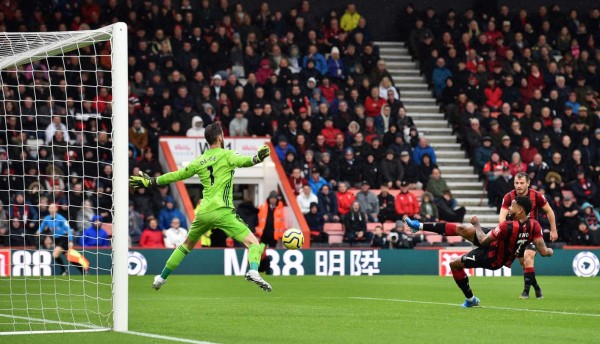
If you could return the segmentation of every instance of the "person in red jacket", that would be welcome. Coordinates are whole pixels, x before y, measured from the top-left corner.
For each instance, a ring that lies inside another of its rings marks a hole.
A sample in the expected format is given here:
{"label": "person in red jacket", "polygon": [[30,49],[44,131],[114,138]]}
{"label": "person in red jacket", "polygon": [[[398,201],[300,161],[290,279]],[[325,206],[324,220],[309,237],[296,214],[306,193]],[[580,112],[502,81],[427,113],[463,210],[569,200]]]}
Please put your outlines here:
{"label": "person in red jacket", "polygon": [[419,203],[415,195],[408,190],[409,182],[405,180],[402,180],[400,189],[401,191],[396,197],[395,202],[395,206],[396,212],[399,216],[400,219],[405,215],[413,218],[420,219]]}
{"label": "person in red jacket", "polygon": [[331,104],[335,98],[335,94],[338,89],[339,89],[337,85],[333,84],[327,76],[324,76],[322,80],[322,85],[318,87],[321,91],[323,96],[329,104]]}
{"label": "person in red jacket", "polygon": [[321,134],[325,137],[325,143],[331,147],[335,146],[336,136],[339,134],[343,134],[341,130],[333,126],[333,120],[329,117],[327,117],[324,122],[325,127],[321,130]]}
{"label": "person in red jacket", "polygon": [[381,112],[382,107],[387,104],[386,99],[380,98],[379,95],[379,86],[373,86],[370,90],[370,96],[366,97],[365,103],[364,103],[366,115],[369,117],[375,118],[379,116]]}
{"label": "person in red jacket", "polygon": [[493,76],[489,76],[487,81],[488,85],[484,90],[484,94],[486,98],[486,105],[493,111],[497,111],[501,108],[502,104],[502,90],[496,83],[496,81]]}
{"label": "person in red jacket", "polygon": [[345,215],[349,213],[351,206],[355,199],[355,195],[352,192],[348,191],[349,186],[347,182],[340,182],[338,187],[338,191],[336,195],[338,203],[338,212],[342,221],[343,221]]}
{"label": "person in red jacket", "polygon": [[163,239],[163,234],[162,230],[158,226],[158,221],[153,217],[151,217],[148,222],[148,226],[142,232],[139,245],[146,248],[163,248],[165,247]]}

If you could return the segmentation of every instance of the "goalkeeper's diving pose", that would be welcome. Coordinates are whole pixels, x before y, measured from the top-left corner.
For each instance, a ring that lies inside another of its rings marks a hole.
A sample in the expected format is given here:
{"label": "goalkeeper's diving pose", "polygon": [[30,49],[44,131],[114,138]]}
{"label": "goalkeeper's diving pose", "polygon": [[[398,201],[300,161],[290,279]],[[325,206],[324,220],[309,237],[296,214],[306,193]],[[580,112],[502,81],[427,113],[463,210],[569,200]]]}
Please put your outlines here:
{"label": "goalkeeper's diving pose", "polygon": [[241,156],[230,150],[224,149],[224,138],[222,129],[219,123],[214,123],[205,128],[205,138],[209,145],[209,149],[183,169],[165,174],[155,178],[141,172],[139,176],[131,176],[129,181],[130,187],[135,188],[155,187],[183,180],[198,174],[203,188],[203,199],[190,228],[188,237],[185,242],[174,250],[160,275],[155,276],[152,287],[157,290],[165,283],[167,278],[173,270],[177,268],[184,258],[195,246],[202,234],[214,228],[220,228],[230,237],[244,244],[248,249],[248,257],[250,268],[245,276],[246,280],[253,282],[266,291],[272,291],[271,286],[259,275],[258,271],[262,250],[260,243],[241,218],[237,215],[233,206],[232,193],[234,170],[239,167],[251,167],[264,161],[270,154],[270,148],[265,145],[261,146],[254,157]]}

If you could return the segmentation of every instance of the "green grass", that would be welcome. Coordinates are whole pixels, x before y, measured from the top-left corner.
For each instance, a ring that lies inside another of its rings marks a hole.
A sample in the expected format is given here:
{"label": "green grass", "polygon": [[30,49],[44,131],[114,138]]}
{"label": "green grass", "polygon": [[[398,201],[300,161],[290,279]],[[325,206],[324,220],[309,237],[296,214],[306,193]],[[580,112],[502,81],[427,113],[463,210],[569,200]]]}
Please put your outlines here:
{"label": "green grass", "polygon": [[[482,302],[482,307],[475,309],[464,309],[447,304],[461,304],[463,297],[451,278],[411,276],[345,277],[269,277],[274,289],[273,293],[266,293],[238,277],[208,276],[182,276],[174,275],[163,289],[157,292],[150,288],[151,276],[130,278],[130,330],[218,343],[394,343],[399,342],[496,343],[500,342],[521,343],[541,342],[545,343],[588,342],[598,336],[600,316],[600,279],[587,279],[572,277],[538,277],[545,294],[545,299],[517,300],[523,281],[521,276],[509,278],[471,278],[471,286]],[[161,343],[166,341],[112,332],[33,335],[8,337],[0,337],[0,342],[49,344],[70,342],[87,343]],[[432,304],[356,299],[352,297],[423,301]],[[549,312],[529,312],[496,308],[508,308],[538,310]],[[594,314],[598,316],[563,314],[557,312]],[[75,305],[82,301],[72,300]]]}

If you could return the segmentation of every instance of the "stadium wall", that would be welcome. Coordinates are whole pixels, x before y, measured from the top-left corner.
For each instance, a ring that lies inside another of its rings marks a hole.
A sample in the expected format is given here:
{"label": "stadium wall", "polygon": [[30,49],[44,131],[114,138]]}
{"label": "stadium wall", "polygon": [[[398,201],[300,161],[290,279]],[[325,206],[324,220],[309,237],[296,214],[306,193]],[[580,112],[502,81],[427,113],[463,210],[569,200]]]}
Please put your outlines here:
{"label": "stadium wall", "polygon": [[[318,275],[322,276],[343,275],[355,276],[362,275],[435,275],[450,276],[448,265],[452,258],[466,252],[468,248],[460,249],[406,250],[340,249],[269,250],[268,254],[273,258],[272,264],[274,275]],[[192,251],[177,269],[176,274],[222,275],[243,275],[247,269],[247,258],[245,249],[204,249]],[[600,249],[596,248],[588,250],[582,248],[557,250],[552,258],[540,258],[536,260],[536,271],[541,275],[552,275],[593,277],[598,274],[600,267]],[[48,276],[53,275],[51,252],[46,250],[0,250],[0,278],[11,276]],[[157,249],[137,249],[129,251],[129,275],[154,275],[159,273],[173,250]],[[92,271],[100,267],[100,274],[108,272],[111,263],[109,250],[101,250],[97,253],[84,251],[85,257],[89,260]],[[477,269],[468,271],[469,275],[484,276],[501,276],[522,275],[522,269],[517,262],[511,269],[506,268],[492,272],[487,270]],[[80,273],[72,267],[71,273],[75,275]]]}
{"label": "stadium wall", "polygon": [[[526,9],[532,14],[536,14],[541,5],[550,6],[557,3],[563,12],[575,8],[582,14],[598,4],[593,1],[582,1],[578,2],[567,0],[556,0],[552,1],[532,0],[526,2],[513,0],[498,1],[494,0],[457,0],[453,1],[423,0],[416,1],[404,0],[351,1],[347,0],[331,0],[327,1],[310,1],[313,12],[320,16],[332,9],[337,9],[340,18],[348,3],[354,2],[360,14],[367,18],[369,29],[376,41],[399,41],[400,33],[398,23],[405,6],[410,3],[415,3],[417,10],[423,11],[430,6],[434,8],[438,15],[442,15],[452,8],[460,15],[466,8],[474,8],[479,12],[484,12],[497,7],[501,4],[506,4],[515,12],[522,8]],[[273,0],[265,0],[269,4],[272,12],[279,9],[286,15],[292,6],[298,7],[301,1],[284,2]],[[263,1],[240,0],[248,12],[254,15]]]}

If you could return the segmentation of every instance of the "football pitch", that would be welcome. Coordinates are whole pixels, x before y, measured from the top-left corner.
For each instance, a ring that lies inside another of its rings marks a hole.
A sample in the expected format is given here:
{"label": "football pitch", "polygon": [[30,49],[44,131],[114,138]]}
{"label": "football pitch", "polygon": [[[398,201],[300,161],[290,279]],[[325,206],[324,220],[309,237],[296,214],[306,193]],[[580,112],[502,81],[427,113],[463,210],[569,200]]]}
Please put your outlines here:
{"label": "football pitch", "polygon": [[589,278],[537,276],[544,291],[545,299],[518,300],[523,281],[522,276],[506,277],[479,277],[470,279],[475,295],[480,298],[482,307],[466,309],[460,307],[463,297],[452,278],[427,276],[327,277],[303,276],[278,277],[266,276],[274,291],[268,294],[241,277],[172,275],[167,284],[158,292],[150,288],[152,276],[130,277],[129,301],[129,329],[137,334],[105,332],[6,336],[0,336],[0,343],[167,343],[171,342],[212,343],[442,343],[533,343],[598,342],[598,325],[600,321],[600,279]]}

